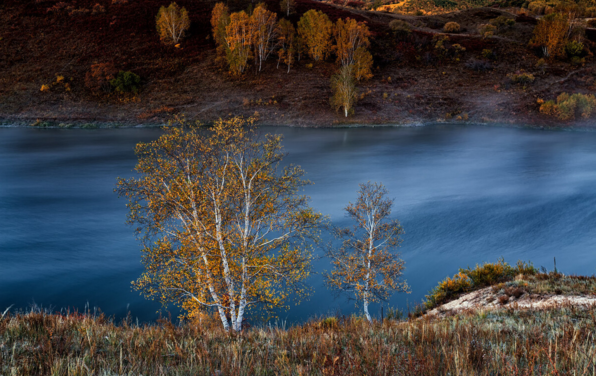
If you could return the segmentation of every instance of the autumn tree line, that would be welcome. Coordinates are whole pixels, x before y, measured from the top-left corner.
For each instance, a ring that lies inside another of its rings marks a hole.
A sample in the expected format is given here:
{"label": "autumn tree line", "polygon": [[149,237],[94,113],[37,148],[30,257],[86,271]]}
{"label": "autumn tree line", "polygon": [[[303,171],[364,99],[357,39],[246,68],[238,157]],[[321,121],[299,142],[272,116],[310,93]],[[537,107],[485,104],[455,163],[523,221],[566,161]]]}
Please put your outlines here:
{"label": "autumn tree line", "polygon": [[[216,44],[216,61],[227,67],[232,75],[238,76],[244,74],[252,63],[257,72],[261,72],[265,61],[273,55],[277,58],[277,69],[282,64],[286,65],[288,74],[293,65],[305,55],[314,62],[320,62],[335,56],[339,68],[337,73],[331,79],[333,94],[331,105],[337,110],[343,109],[346,118],[352,111],[357,98],[356,82],[372,78],[373,57],[368,50],[370,33],[366,25],[353,19],[339,19],[334,24],[325,13],[312,9],[306,12],[295,25],[290,21],[284,18],[278,20],[277,14],[267,9],[265,3],[260,3],[248,11],[230,12],[228,7],[223,3],[217,3],[213,9],[211,19],[213,38]],[[161,41],[177,45],[190,25],[189,18],[186,10],[173,3],[168,7],[163,7],[159,10],[156,22]],[[294,4],[292,0],[283,0],[280,5],[285,14],[289,15],[293,10]]]}

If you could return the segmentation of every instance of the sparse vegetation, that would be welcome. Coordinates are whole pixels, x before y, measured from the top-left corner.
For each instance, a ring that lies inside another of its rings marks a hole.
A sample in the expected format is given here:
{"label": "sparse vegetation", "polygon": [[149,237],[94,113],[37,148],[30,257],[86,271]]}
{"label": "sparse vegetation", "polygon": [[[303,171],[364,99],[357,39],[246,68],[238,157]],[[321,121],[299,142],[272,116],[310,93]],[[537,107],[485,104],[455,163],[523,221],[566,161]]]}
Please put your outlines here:
{"label": "sparse vegetation", "polygon": [[551,100],[542,103],[540,107],[540,112],[545,115],[557,118],[564,121],[574,120],[578,118],[589,119],[596,109],[596,97],[592,94],[583,94],[579,93],[573,94],[562,93],[557,97],[556,102]]}
{"label": "sparse vegetation", "polygon": [[519,261],[516,266],[511,266],[502,259],[495,263],[486,263],[482,265],[477,265],[473,269],[469,267],[461,270],[452,278],[447,277],[444,281],[440,282],[426,297],[425,305],[426,309],[432,309],[448,301],[458,297],[460,294],[493,285],[513,280],[518,275],[532,276],[537,274],[537,269],[530,263],[526,263]]}
{"label": "sparse vegetation", "polygon": [[443,31],[447,33],[456,33],[460,32],[460,25],[456,22],[449,22],[445,24],[443,28]]}

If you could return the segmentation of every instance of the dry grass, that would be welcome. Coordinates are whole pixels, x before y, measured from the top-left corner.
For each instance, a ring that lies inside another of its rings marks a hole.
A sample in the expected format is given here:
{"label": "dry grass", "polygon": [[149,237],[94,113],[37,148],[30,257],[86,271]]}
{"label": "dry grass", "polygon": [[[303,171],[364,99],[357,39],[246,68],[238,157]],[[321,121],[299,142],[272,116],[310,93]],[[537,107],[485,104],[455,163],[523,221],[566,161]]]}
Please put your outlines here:
{"label": "dry grass", "polygon": [[204,327],[188,324],[177,326],[164,321],[154,325],[138,326],[126,321],[117,325],[101,316],[61,315],[37,311],[5,317],[0,321],[0,374],[7,375],[346,375],[502,375],[506,374],[539,375],[593,374],[596,364],[596,312],[568,306],[534,312],[507,310],[496,312],[470,312],[443,319],[426,319],[403,322],[390,320],[370,326],[361,318],[339,318],[336,326],[314,321],[288,329],[276,327],[249,328],[240,335],[227,334],[217,327]]}

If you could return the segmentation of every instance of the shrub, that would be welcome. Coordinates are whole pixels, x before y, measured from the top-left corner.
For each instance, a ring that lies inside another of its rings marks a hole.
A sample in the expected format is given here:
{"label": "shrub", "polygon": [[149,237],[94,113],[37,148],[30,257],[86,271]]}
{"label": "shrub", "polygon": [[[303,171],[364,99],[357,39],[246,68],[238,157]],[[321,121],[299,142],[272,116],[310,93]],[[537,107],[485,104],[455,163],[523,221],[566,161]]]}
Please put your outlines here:
{"label": "shrub", "polygon": [[110,85],[114,88],[116,92],[121,93],[130,93],[137,94],[139,89],[140,83],[140,77],[132,72],[126,72],[120,71],[114,79],[110,80]]}
{"label": "shrub", "polygon": [[567,42],[565,46],[565,50],[568,56],[570,57],[579,56],[582,52],[584,47],[583,43],[575,40],[572,40]]}
{"label": "shrub", "polygon": [[460,26],[458,23],[454,22],[449,22],[445,24],[443,28],[443,31],[447,33],[458,33],[460,30]]}
{"label": "shrub", "polygon": [[94,92],[102,91],[107,93],[111,92],[113,88],[110,82],[115,76],[117,72],[113,64],[109,63],[96,63],[91,66],[85,77],[85,86],[89,89]]}
{"label": "shrub", "polygon": [[491,60],[496,58],[496,56],[494,52],[490,49],[483,49],[482,52],[482,56],[486,59],[491,59]]}
{"label": "shrub", "polygon": [[476,71],[480,72],[484,72],[493,69],[492,64],[489,62],[484,60],[470,59],[465,64],[466,68]]}
{"label": "shrub", "polygon": [[402,20],[399,20],[395,19],[397,20],[392,20],[389,24],[389,26],[393,32],[396,37],[401,38],[406,38],[410,35],[411,31],[411,27],[410,24]]}
{"label": "shrub", "polygon": [[483,38],[487,38],[492,36],[496,33],[497,29],[494,25],[493,25],[489,23],[487,24],[481,24],[478,28],[479,33],[482,37]]}
{"label": "shrub", "polygon": [[165,43],[177,44],[184,34],[190,27],[190,22],[186,8],[180,8],[176,3],[172,3],[167,8],[163,6],[159,9],[156,19],[156,26],[161,41]]}
{"label": "shrub", "polygon": [[468,275],[467,275],[461,271],[452,278],[448,277],[437,285],[426,297],[425,306],[430,309],[445,302],[450,298],[457,295],[468,291],[472,288],[473,282]]}
{"label": "shrub", "polygon": [[95,4],[95,5],[92,9],[92,14],[94,15],[102,13],[105,13],[105,7],[99,4]]}
{"label": "shrub", "polygon": [[513,26],[515,24],[515,20],[513,19],[508,18],[505,16],[500,16],[498,17],[490,20],[489,23],[497,28],[497,30],[500,30],[504,28]]}
{"label": "shrub", "polygon": [[319,326],[322,329],[337,329],[338,327],[338,322],[337,318],[333,317],[329,317],[320,321]]}
{"label": "shrub", "polygon": [[596,97],[591,94],[582,94],[578,93],[570,95],[566,93],[562,93],[557,97],[556,102],[552,101],[548,101],[542,104],[540,108],[540,113],[550,116],[556,116],[559,120],[567,121],[576,119],[578,116],[586,119],[590,117],[596,109]]}
{"label": "shrub", "polygon": [[532,83],[535,79],[535,77],[530,73],[528,73],[521,71],[517,72],[506,75],[513,84],[517,84],[526,85]]}

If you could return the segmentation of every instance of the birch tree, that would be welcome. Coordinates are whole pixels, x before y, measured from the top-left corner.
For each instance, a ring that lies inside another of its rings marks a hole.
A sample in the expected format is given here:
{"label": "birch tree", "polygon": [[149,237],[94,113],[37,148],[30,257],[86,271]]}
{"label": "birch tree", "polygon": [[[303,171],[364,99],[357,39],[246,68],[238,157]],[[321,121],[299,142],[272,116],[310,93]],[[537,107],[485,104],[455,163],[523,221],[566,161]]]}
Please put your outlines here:
{"label": "birch tree", "polygon": [[236,75],[241,75],[245,70],[248,65],[248,61],[252,56],[251,50],[253,45],[254,31],[250,17],[243,11],[242,11],[231,14],[229,23],[226,27],[226,33],[225,40],[228,51],[227,58],[230,69],[231,72]]}
{"label": "birch tree", "polygon": [[357,100],[357,89],[354,80],[354,65],[348,65],[340,68],[339,72],[332,76],[331,81],[331,85],[333,93],[333,96],[330,100],[331,106],[338,111],[343,107],[345,117],[348,117],[354,106]]}
{"label": "birch tree", "polygon": [[259,65],[258,70],[260,72],[262,68],[262,63],[267,59],[273,48],[272,44],[275,39],[277,29],[276,28],[276,17],[275,13],[268,11],[263,3],[260,3],[255,9],[251,17],[252,28],[254,31],[254,39],[253,44],[255,53],[254,53]]}
{"label": "birch tree", "polygon": [[370,44],[369,38],[370,32],[367,26],[353,19],[347,18],[346,20],[338,19],[336,22],[334,30],[334,34],[336,45],[337,61],[343,66],[350,65],[355,63],[355,54],[357,49],[362,47],[367,48]]}
{"label": "birch tree", "polygon": [[280,9],[288,18],[295,10],[295,0],[281,0],[280,5]]}
{"label": "birch tree", "polygon": [[278,53],[278,68],[280,62],[283,61],[287,66],[287,73],[289,73],[291,67],[294,62],[296,51],[296,32],[294,27],[291,22],[285,19],[281,19],[277,26],[277,31],[279,48]]}
{"label": "birch tree", "polygon": [[362,302],[364,313],[368,321],[373,322],[368,308],[371,303],[380,300],[384,301],[394,292],[408,292],[409,288],[405,281],[400,281],[404,268],[404,262],[394,250],[401,242],[400,237],[404,232],[398,220],[389,220],[393,204],[393,200],[387,198],[387,190],[382,184],[369,182],[360,186],[357,201],[346,206],[347,217],[355,222],[353,228],[334,228],[334,233],[342,242],[340,248],[330,247],[326,253],[330,257],[333,268],[331,272],[325,274],[326,283],[330,287],[340,292],[348,292],[353,293],[356,299]]}
{"label": "birch tree", "polygon": [[167,8],[162,6],[159,10],[156,19],[156,24],[159,36],[163,43],[178,43],[190,26],[190,22],[186,8],[180,8],[176,3],[172,3]]}
{"label": "birch tree", "polygon": [[137,230],[143,245],[143,260],[146,270],[134,284],[146,297],[177,303],[185,309],[189,316],[198,316],[206,311],[216,312],[225,330],[240,331],[249,309],[257,306],[269,310],[285,306],[290,295],[303,296],[308,290],[302,281],[309,275],[311,256],[310,240],[316,240],[316,229],[321,216],[308,207],[308,198],[297,193],[308,182],[302,179],[304,171],[297,167],[279,168],[283,155],[280,136],[267,135],[264,139],[258,138],[250,122],[235,118],[228,121],[217,121],[211,129],[192,127],[170,129],[156,141],[138,144],[136,150],[139,159],[136,168],[139,178],[119,179],[116,191],[129,200],[129,223],[138,225]]}
{"label": "birch tree", "polygon": [[217,58],[218,62],[225,62],[229,51],[226,36],[227,34],[226,29],[230,22],[229,9],[224,3],[216,3],[212,12],[211,23],[212,27],[213,37],[217,47],[216,48]]}

